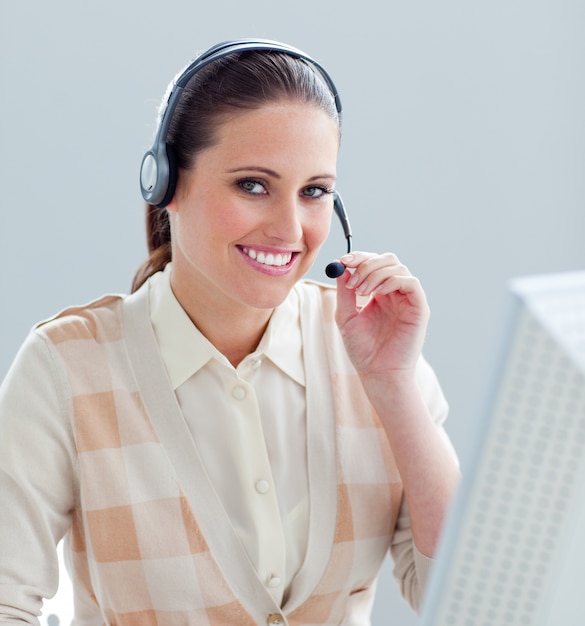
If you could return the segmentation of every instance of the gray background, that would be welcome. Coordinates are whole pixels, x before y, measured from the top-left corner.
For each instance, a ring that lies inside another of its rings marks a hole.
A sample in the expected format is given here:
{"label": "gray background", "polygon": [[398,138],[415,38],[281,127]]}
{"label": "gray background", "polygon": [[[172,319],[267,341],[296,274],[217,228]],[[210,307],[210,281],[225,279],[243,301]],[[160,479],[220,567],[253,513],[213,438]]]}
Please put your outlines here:
{"label": "gray background", "polygon": [[[438,373],[452,408],[448,429],[465,469],[466,445],[482,404],[506,307],[505,284],[509,276],[585,268],[585,5],[579,0],[494,0],[482,3],[459,0],[432,2],[297,0],[291,3],[234,0],[213,2],[106,0],[100,2],[0,0],[1,101],[0,182],[2,214],[0,232],[0,377],[4,374],[31,325],[68,305],[85,302],[105,292],[125,292],[145,252],[142,203],[138,187],[138,166],[152,138],[156,107],[169,79],[199,50],[225,39],[249,36],[277,39],[300,47],[324,64],[339,87],[344,107],[344,133],[339,165],[339,188],[349,209],[356,248],[377,251],[394,250],[423,282],[433,311],[425,353]],[[418,623],[395,589],[388,562],[380,582],[373,623],[406,626]],[[311,277],[324,280],[322,266],[345,250],[340,228],[336,224]]]}

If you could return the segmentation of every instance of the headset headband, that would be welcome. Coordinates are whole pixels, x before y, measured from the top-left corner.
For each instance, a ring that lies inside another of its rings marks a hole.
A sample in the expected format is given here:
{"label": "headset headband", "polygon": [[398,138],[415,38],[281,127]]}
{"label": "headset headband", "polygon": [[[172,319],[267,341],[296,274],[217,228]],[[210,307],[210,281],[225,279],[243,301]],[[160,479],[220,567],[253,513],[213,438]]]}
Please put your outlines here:
{"label": "headset headband", "polygon": [[160,208],[165,207],[173,197],[176,183],[177,173],[175,165],[169,157],[166,141],[168,130],[172,117],[184,88],[195,74],[209,64],[221,58],[237,52],[263,50],[283,53],[307,61],[318,71],[333,95],[337,112],[340,119],[342,111],[341,102],[336,88],[331,78],[324,68],[309,56],[300,50],[286,44],[264,39],[240,39],[242,40],[227,41],[214,45],[195,59],[180,75],[174,82],[161,115],[153,145],[144,155],[140,171],[140,186],[145,201]]}

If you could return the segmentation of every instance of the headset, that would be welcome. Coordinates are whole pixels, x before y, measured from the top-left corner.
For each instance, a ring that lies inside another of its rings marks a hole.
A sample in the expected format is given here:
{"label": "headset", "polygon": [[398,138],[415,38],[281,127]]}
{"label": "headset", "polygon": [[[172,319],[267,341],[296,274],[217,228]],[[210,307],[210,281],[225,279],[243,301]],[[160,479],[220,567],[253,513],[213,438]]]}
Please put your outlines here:
{"label": "headset", "polygon": [[[177,179],[177,167],[173,157],[172,149],[167,144],[167,135],[171,120],[184,88],[195,74],[203,68],[219,59],[238,52],[263,50],[283,53],[307,61],[321,76],[333,95],[337,112],[341,120],[342,109],[341,102],[336,88],[330,76],[322,66],[302,51],[286,44],[266,39],[238,39],[216,44],[200,55],[175,79],[161,114],[152,147],[144,155],[140,169],[140,185],[143,198],[148,203],[160,208],[165,208],[174,196]],[[334,210],[341,223],[347,243],[347,253],[351,252],[352,233],[347,213],[340,195],[334,191]],[[345,268],[341,263],[335,262],[327,265],[326,274],[333,279],[344,273]]]}

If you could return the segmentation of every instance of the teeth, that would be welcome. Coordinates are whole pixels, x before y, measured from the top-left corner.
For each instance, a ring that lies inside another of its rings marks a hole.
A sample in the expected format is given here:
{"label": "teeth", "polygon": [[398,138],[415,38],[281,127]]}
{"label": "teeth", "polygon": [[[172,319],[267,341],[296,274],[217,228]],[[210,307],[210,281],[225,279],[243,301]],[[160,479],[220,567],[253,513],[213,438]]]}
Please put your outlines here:
{"label": "teeth", "polygon": [[261,251],[257,252],[253,249],[243,248],[243,251],[251,258],[262,264],[273,266],[280,266],[287,265],[290,261],[292,257],[292,253],[287,253],[283,254],[279,253],[275,254],[269,253],[265,253]]}

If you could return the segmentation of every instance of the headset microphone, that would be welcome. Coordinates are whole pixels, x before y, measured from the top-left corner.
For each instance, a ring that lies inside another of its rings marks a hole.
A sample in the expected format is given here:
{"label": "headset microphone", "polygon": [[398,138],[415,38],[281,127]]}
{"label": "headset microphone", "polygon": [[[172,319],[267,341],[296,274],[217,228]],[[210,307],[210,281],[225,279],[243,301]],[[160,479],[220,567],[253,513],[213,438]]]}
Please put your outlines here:
{"label": "headset microphone", "polygon": [[342,263],[338,262],[331,262],[326,266],[325,271],[326,275],[330,278],[336,279],[342,275],[345,271],[346,267]]}
{"label": "headset microphone", "polygon": [[[334,210],[338,217],[341,223],[347,243],[347,254],[351,253],[352,249],[352,233],[348,217],[341,196],[336,192],[334,192]],[[346,268],[343,264],[337,261],[335,261],[328,264],[325,269],[326,275],[330,278],[338,278],[343,274]]]}

